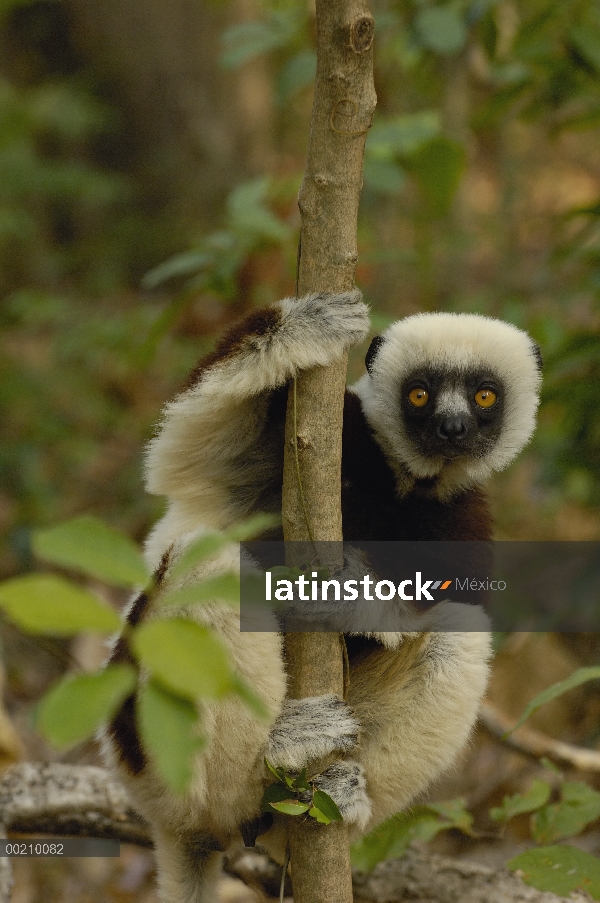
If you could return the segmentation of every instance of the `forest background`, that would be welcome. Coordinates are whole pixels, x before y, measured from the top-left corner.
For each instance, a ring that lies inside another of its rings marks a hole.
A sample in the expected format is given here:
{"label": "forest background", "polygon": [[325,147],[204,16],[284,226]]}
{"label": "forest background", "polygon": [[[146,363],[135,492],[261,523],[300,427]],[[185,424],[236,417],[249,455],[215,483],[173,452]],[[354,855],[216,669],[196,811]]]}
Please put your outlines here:
{"label": "forest background", "polygon": [[[140,454],[161,409],[223,329],[248,310],[293,293],[299,216],[295,202],[305,162],[315,62],[314,10],[307,0],[173,0],[168,5],[154,0],[0,0],[0,577],[37,569],[31,550],[30,531],[81,513],[94,513],[141,541],[162,509],[162,502],[144,494]],[[420,0],[377,0],[375,70],[378,106],[367,144],[359,227],[358,283],[372,307],[374,333],[398,317],[424,310],[474,311],[506,319],[529,331],[541,346],[545,364],[543,403],[536,437],[518,462],[492,482],[498,538],[600,540],[600,3],[541,0],[464,0],[435,4]],[[42,692],[65,670],[65,652],[93,668],[103,653],[93,642],[36,641],[2,622],[7,702],[31,759],[57,758],[33,728],[32,711]],[[491,697],[515,717],[537,691],[600,657],[595,637],[510,637],[500,651]],[[537,725],[553,736],[594,747],[600,740],[597,684],[589,684],[568,701],[539,711]],[[522,761],[507,759],[502,768],[484,741],[462,763],[488,790],[473,803],[482,807],[527,784]],[[19,901],[63,899],[64,882],[49,878],[46,865],[24,867]],[[468,780],[457,772],[440,795],[469,791]],[[97,761],[90,743],[62,760]],[[350,380],[362,372],[362,348],[351,357]],[[132,900],[115,876],[111,899]],[[103,882],[95,895],[69,899],[107,899]]]}

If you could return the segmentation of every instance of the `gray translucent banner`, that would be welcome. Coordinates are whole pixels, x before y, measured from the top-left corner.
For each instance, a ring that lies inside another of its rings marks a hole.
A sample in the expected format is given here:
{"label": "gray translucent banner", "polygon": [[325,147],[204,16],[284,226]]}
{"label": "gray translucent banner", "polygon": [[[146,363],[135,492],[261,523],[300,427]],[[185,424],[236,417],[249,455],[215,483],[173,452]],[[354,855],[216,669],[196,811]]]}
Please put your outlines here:
{"label": "gray translucent banner", "polygon": [[120,841],[113,839],[91,838],[42,837],[22,839],[0,839],[0,858],[33,858],[37,857],[58,859],[76,857],[103,858],[120,857]]}
{"label": "gray translucent banner", "polygon": [[[600,542],[389,542],[300,543],[262,542],[244,543],[241,548],[241,631],[257,631],[373,633],[427,630],[460,631],[491,629],[498,631],[600,632]],[[481,616],[484,609],[490,622]]]}

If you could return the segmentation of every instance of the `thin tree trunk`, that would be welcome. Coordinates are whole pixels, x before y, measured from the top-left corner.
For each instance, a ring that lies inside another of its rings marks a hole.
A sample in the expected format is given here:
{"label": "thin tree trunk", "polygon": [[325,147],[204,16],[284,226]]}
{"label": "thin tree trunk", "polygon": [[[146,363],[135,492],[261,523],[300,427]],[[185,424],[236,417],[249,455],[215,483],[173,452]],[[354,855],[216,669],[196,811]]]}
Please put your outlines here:
{"label": "thin tree trunk", "polygon": [[[317,0],[317,74],[306,171],[299,198],[301,217],[301,249],[298,295],[317,291],[342,292],[353,288],[357,253],[356,231],[365,139],[375,108],[372,53],[373,21],[365,0]],[[333,366],[302,373],[289,394],[287,419],[283,495],[283,520],[285,540],[341,540],[341,444],[343,401],[347,363],[345,358]],[[346,824],[334,823],[325,827],[290,819],[289,838],[295,903],[347,903],[352,900],[352,889]],[[296,698],[333,693],[343,696],[343,656],[339,635],[329,634],[287,634],[286,641],[290,697]],[[304,504],[301,497],[296,469],[296,447]],[[325,563],[334,568],[343,562],[330,560]]]}

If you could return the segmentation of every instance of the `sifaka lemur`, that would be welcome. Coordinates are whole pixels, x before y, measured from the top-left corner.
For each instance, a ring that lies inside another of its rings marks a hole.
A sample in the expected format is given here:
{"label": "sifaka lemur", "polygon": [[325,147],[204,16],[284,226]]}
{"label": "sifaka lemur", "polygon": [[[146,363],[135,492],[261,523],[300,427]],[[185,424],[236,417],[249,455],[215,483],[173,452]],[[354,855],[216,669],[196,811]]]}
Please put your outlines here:
{"label": "sifaka lemur", "polygon": [[[197,757],[191,787],[184,798],[170,792],[142,749],[136,728],[136,697],[130,697],[104,734],[104,752],[153,828],[161,899],[165,903],[205,903],[212,899],[223,851],[240,838],[240,825],[259,824],[266,774],[264,759],[293,770],[334,751],[343,756],[318,778],[319,785],[332,795],[356,838],[405,807],[451,764],[469,737],[486,683],[490,648],[488,619],[481,609],[447,600],[426,611],[423,632],[415,632],[414,617],[396,629],[348,639],[350,678],[346,701],[331,696],[297,700],[286,699],[286,670],[278,631],[240,633],[239,613],[219,602],[191,607],[183,613],[212,627],[226,644],[234,667],[264,701],[270,715],[261,721],[237,696],[201,706],[202,724],[209,743]],[[353,540],[491,540],[493,526],[482,484],[494,472],[505,468],[528,442],[534,429],[540,382],[540,353],[527,335],[508,323],[477,315],[437,313],[412,316],[395,323],[371,343],[366,359],[367,373],[345,393],[342,466],[343,538]],[[169,586],[170,567],[185,546],[206,529],[223,529],[259,511],[280,511],[286,398],[289,381],[304,369],[328,365],[368,334],[368,313],[358,290],[338,295],[322,293],[278,302],[234,327],[192,373],[186,388],[167,407],[146,459],[148,490],[168,498],[168,510],[149,536],[145,550],[160,592]],[[125,615],[130,624],[152,616],[152,605],[143,594],[132,600]],[[282,856],[283,828],[277,820],[259,839],[275,856]],[[237,549],[228,549],[204,573],[239,565]],[[122,642],[116,642],[113,661],[124,655]]]}

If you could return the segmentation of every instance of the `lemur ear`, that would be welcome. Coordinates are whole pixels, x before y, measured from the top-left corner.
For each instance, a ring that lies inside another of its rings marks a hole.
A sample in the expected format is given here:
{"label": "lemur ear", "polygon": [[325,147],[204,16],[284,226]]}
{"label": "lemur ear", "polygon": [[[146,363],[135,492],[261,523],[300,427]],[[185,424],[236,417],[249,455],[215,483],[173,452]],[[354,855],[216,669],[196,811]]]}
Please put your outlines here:
{"label": "lemur ear", "polygon": [[381,336],[375,336],[371,342],[365,358],[365,364],[369,375],[372,375],[372,370],[375,359],[379,349],[384,344],[384,338]]}
{"label": "lemur ear", "polygon": [[532,343],[532,348],[533,352],[537,365],[539,371],[541,372],[543,368],[543,360],[540,348],[536,343]]}

